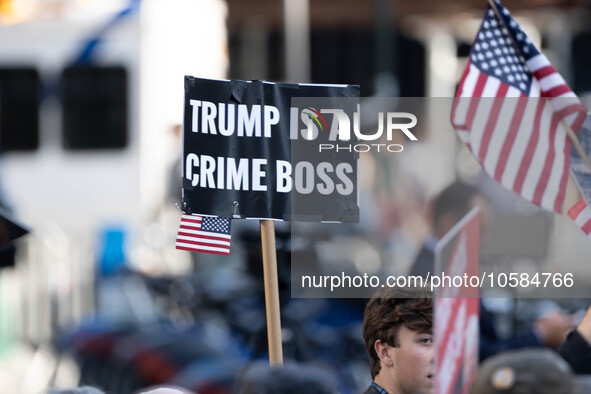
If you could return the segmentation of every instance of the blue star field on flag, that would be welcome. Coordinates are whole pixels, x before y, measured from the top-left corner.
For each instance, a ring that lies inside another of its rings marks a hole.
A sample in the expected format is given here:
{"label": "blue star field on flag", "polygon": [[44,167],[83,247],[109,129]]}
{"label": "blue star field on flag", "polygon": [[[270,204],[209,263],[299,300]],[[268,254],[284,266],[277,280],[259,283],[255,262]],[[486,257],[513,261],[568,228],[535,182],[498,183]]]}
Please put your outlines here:
{"label": "blue star field on flag", "polygon": [[511,18],[509,13],[500,3],[496,3],[499,11],[503,17],[503,23],[499,22],[495,11],[491,8],[487,9],[481,28],[474,42],[470,56],[470,61],[483,72],[496,77],[505,83],[518,89],[527,95],[531,86],[533,76],[525,62],[540,53],[538,51],[518,24]]}

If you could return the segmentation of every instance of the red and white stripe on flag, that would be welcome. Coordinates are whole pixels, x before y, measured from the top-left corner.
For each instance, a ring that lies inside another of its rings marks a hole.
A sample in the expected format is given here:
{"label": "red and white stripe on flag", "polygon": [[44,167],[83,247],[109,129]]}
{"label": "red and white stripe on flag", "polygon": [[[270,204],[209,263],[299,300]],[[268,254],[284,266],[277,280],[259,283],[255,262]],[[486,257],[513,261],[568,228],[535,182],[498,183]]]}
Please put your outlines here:
{"label": "red and white stripe on flag", "polygon": [[229,255],[231,238],[230,231],[230,219],[224,218],[195,215],[183,214],[181,220],[176,242],[176,249],[197,252],[225,255]]}
{"label": "red and white stripe on flag", "polygon": [[585,109],[560,75],[555,70],[544,55],[540,53],[502,5],[496,2],[501,17],[489,6],[473,46],[453,104],[451,119],[459,137],[469,148],[488,174],[504,186],[545,209],[561,213],[567,185],[571,144],[566,132],[565,123],[577,133],[585,117]]}
{"label": "red and white stripe on flag", "polygon": [[582,231],[589,237],[591,237],[591,210],[586,203],[584,198],[579,201],[572,207],[569,209],[568,214],[569,216]]}

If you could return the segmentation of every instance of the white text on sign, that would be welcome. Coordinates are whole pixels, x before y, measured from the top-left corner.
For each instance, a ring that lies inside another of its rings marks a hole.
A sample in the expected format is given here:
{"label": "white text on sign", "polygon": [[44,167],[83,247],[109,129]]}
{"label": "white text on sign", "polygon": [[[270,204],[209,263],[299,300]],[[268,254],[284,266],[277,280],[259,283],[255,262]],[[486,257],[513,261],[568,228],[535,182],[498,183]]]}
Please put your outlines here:
{"label": "white text on sign", "polygon": [[[266,180],[268,162],[267,159],[257,158],[249,159],[245,158],[215,157],[191,153],[187,155],[185,166],[185,178],[190,181],[193,187],[249,191],[266,191],[268,186]],[[275,164],[276,182],[276,192],[287,193],[294,189],[301,194],[309,194],[316,190],[321,194],[328,195],[336,191],[340,195],[349,195],[354,192],[354,182],[350,177],[354,172],[352,164],[344,162],[335,164],[328,162],[322,162],[314,166],[311,162],[301,161],[295,164],[295,169],[288,161],[277,160]]]}

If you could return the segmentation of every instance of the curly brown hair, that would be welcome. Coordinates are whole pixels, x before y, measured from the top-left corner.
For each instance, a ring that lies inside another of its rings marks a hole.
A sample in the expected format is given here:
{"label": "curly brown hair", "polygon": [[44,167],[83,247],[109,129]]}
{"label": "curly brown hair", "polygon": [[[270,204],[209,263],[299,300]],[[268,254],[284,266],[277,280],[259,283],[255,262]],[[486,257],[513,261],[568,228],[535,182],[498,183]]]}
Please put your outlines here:
{"label": "curly brown hair", "polygon": [[376,293],[368,303],[365,308],[363,324],[363,335],[370,362],[372,379],[378,374],[381,368],[379,358],[374,348],[375,341],[380,340],[393,347],[400,346],[398,339],[398,329],[403,325],[411,330],[423,333],[431,333],[433,324],[433,296],[430,291],[419,288],[414,289],[385,287]]}

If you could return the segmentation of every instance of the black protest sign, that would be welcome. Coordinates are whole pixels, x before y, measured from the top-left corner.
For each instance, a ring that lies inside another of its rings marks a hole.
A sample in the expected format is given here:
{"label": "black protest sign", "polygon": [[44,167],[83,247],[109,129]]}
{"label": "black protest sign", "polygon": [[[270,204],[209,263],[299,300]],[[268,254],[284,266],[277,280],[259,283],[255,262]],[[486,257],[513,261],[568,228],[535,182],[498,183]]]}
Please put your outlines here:
{"label": "black protest sign", "polygon": [[[324,153],[320,151],[319,144],[329,139],[329,129],[337,124],[330,113],[325,114],[310,106],[292,106],[292,98],[321,97],[329,101],[324,107],[341,108],[330,104],[331,98],[349,99],[343,111],[350,114],[356,109],[359,92],[358,86],[340,85],[286,84],[257,81],[227,81],[202,79],[185,76],[185,100],[183,134],[183,212],[228,217],[315,221],[357,222],[359,217],[357,198],[357,164],[355,152]],[[311,138],[306,138],[306,129],[316,134]]]}

